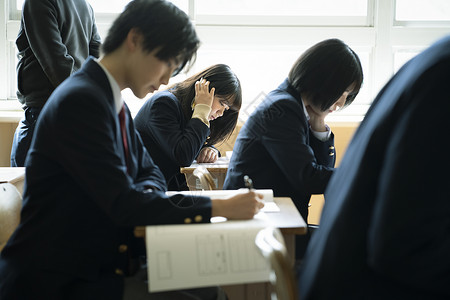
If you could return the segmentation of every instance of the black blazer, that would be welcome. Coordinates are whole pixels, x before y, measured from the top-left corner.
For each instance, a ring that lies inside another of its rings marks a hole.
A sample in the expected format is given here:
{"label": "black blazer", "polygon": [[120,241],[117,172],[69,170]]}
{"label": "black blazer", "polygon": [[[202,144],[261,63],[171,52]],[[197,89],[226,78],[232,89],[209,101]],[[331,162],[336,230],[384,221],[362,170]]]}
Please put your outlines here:
{"label": "black blazer", "polygon": [[325,202],[319,230],[313,234],[304,262],[300,283],[300,299],[450,299],[450,191],[447,187],[450,181],[450,161],[441,151],[446,151],[448,140],[447,131],[450,108],[450,36],[409,61],[389,82],[377,96],[354,136],[338,169],[332,178],[325,193]]}
{"label": "black blazer", "polygon": [[155,163],[161,170],[168,184],[168,190],[184,190],[188,189],[184,175],[180,173],[180,167],[186,167],[191,165],[204,145],[210,133],[209,127],[197,118],[186,120],[182,110],[181,102],[169,91],[164,91],[157,93],[147,100],[134,119],[136,128],[139,132],[146,147]]}
{"label": "black blazer", "polygon": [[[130,255],[122,245],[130,240],[134,226],[139,225],[182,223],[187,219],[193,222],[208,222],[211,215],[211,204],[209,198],[198,197],[194,198],[178,196],[168,198],[164,193],[166,188],[163,176],[148,154],[135,130],[131,116],[127,110],[129,157],[128,175],[126,166],[118,117],[114,105],[112,92],[105,73],[95,61],[89,59],[77,73],[69,78],[55,90],[41,113],[27,160],[23,207],[20,224],[2,252],[0,260],[0,299],[8,299],[9,292],[21,300],[20,293],[32,293],[29,299],[39,297],[32,292],[35,285],[43,290],[58,290],[65,282],[52,281],[47,283],[19,280],[30,273],[43,276],[48,273],[59,274],[61,278],[86,281],[95,284],[115,275],[118,269],[125,271],[122,259],[124,255]],[[106,290],[120,287],[120,283],[111,282]],[[98,288],[98,299],[105,299],[104,290]],[[144,191],[149,185],[155,188],[152,192]],[[122,294],[118,293],[115,298],[120,299]]]}
{"label": "black blazer", "polygon": [[233,149],[233,153],[224,185],[224,189],[235,189],[244,187],[243,175],[248,175],[252,179],[255,188],[270,188],[274,190],[274,196],[290,196],[304,219],[307,220],[308,212],[308,205],[311,195],[323,193],[330,177],[332,174],[335,161],[334,136],[325,142],[319,141],[312,133],[305,115],[300,96],[289,84],[287,78],[277,89],[268,94],[264,101],[260,104],[243,126],[239,133]]}

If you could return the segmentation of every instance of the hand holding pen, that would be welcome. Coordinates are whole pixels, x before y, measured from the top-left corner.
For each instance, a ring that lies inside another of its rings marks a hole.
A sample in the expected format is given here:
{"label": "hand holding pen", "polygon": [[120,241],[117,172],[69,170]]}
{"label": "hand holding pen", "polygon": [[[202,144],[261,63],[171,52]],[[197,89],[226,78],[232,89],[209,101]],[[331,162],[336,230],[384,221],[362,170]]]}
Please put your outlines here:
{"label": "hand holding pen", "polygon": [[244,176],[244,181],[245,187],[249,189],[250,191],[253,190],[253,182],[251,178],[247,175]]}
{"label": "hand holding pen", "polygon": [[227,201],[212,199],[213,204],[212,209],[212,216],[223,216],[229,219],[248,219],[253,218],[254,215],[259,212],[260,209],[264,207],[264,203],[262,201],[263,195],[255,193],[253,189],[253,185],[252,181],[248,176],[244,176],[245,186],[250,190],[246,193],[239,193],[232,197],[227,199]]}

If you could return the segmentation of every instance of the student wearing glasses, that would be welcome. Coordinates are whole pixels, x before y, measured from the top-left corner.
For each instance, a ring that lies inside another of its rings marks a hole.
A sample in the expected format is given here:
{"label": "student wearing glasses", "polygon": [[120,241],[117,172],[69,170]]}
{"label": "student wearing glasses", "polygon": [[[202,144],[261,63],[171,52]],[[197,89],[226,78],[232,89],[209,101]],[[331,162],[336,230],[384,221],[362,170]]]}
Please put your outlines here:
{"label": "student wearing glasses", "polygon": [[168,184],[168,190],[188,190],[185,176],[180,173],[180,167],[185,167],[191,165],[193,161],[209,163],[216,161],[220,155],[219,151],[213,146],[227,139],[233,131],[236,125],[242,100],[241,84],[238,78],[228,65],[216,64],[205,69],[181,82],[175,84],[165,91],[157,92],[144,104],[134,119],[135,123],[144,143],[152,158],[162,171]]}

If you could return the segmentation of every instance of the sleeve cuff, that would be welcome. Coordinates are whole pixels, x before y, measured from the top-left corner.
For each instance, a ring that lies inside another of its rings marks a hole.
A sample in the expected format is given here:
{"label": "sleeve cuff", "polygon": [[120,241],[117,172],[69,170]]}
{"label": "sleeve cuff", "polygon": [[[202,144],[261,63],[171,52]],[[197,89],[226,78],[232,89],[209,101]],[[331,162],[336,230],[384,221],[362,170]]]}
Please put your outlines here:
{"label": "sleeve cuff", "polygon": [[210,126],[209,121],[209,115],[211,111],[211,107],[205,104],[197,104],[196,106],[195,104],[194,110],[192,116],[192,118],[196,118],[200,119],[203,123],[209,127]]}
{"label": "sleeve cuff", "polygon": [[315,137],[321,141],[323,142],[328,141],[331,135],[331,130],[329,126],[325,124],[327,131],[323,132],[313,131],[315,130],[310,129]]}

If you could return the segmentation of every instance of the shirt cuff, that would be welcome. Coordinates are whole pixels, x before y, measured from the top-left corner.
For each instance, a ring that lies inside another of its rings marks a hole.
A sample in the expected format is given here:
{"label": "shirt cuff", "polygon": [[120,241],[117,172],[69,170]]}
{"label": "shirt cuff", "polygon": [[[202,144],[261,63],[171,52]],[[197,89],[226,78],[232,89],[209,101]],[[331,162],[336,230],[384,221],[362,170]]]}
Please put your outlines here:
{"label": "shirt cuff", "polygon": [[200,119],[203,123],[209,127],[210,126],[209,121],[209,115],[211,111],[211,107],[205,104],[197,104],[196,106],[195,104],[194,110],[192,116],[192,118],[196,118]]}
{"label": "shirt cuff", "polygon": [[325,124],[327,131],[323,132],[314,131],[313,129],[310,129],[315,137],[321,141],[323,142],[328,141],[331,135],[331,130],[329,126]]}

